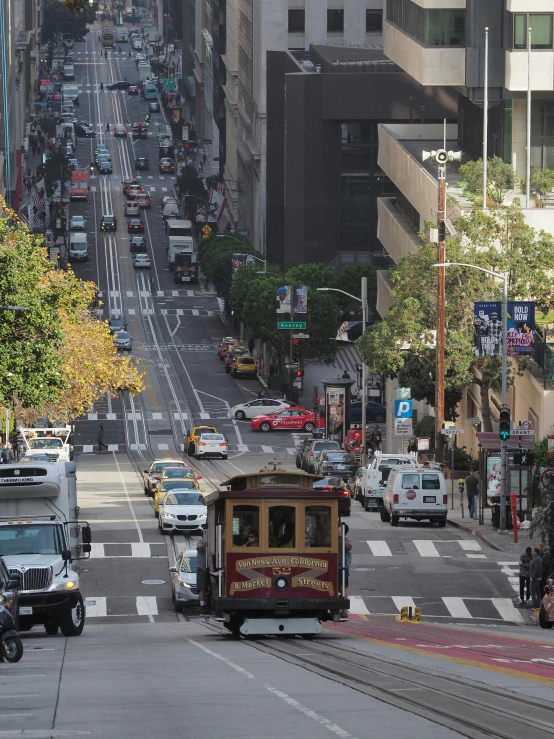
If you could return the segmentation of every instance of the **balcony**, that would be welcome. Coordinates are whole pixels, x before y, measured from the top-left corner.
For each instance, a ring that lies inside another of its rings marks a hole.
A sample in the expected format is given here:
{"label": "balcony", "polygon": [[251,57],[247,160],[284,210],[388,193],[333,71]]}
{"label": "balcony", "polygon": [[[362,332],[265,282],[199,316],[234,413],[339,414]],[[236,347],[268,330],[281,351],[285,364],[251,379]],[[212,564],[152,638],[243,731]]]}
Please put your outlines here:
{"label": "balcony", "polygon": [[554,12],[554,0],[507,0],[507,11],[514,13],[533,13]]}
{"label": "balcony", "polygon": [[447,46],[425,47],[415,41],[389,22],[384,23],[384,51],[386,56],[407,72],[422,85],[447,86],[465,86],[466,48],[457,46]]}
{"label": "balcony", "polygon": [[422,242],[400,210],[395,207],[393,198],[379,198],[377,201],[378,221],[377,237],[393,261],[397,264],[401,258],[416,252]]}
{"label": "balcony", "polygon": [[[533,91],[554,91],[554,51],[543,50],[531,51],[531,86]],[[524,50],[512,51],[506,51],[505,78],[505,87],[510,91],[528,91],[528,52]],[[554,5],[554,0],[549,1]]]}

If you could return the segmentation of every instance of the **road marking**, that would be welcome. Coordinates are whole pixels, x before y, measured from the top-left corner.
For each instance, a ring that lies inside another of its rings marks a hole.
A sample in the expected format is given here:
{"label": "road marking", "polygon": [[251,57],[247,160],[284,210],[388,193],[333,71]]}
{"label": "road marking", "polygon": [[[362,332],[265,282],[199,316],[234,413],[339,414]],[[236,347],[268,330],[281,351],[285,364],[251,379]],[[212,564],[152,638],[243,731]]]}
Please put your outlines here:
{"label": "road marking", "polygon": [[174,420],[178,420],[188,421],[188,415],[189,414],[185,413],[174,412],[173,414]]}
{"label": "road marking", "polygon": [[197,415],[199,415],[200,420],[205,420],[210,419],[210,414],[205,412],[201,412]]}
{"label": "road marking", "polygon": [[130,449],[134,451],[141,450],[146,450],[147,448],[148,447],[144,444],[131,444],[130,447]]}
{"label": "road marking", "polygon": [[158,446],[158,450],[161,451],[168,451],[169,449],[169,448],[168,444],[164,443],[159,443]]}
{"label": "road marking", "polygon": [[422,540],[412,540],[417,549],[419,553],[422,557],[441,557],[435,545],[432,541]]}
{"label": "road marking", "polygon": [[465,556],[467,556],[467,558],[476,559],[486,559],[486,555],[484,554],[477,554],[469,553]]}
{"label": "road marking", "polygon": [[350,605],[349,613],[353,615],[365,615],[371,613],[368,609],[365,604],[362,596],[355,596],[349,595]]}
{"label": "road marking", "polygon": [[193,316],[198,316],[200,315],[199,310],[195,309],[191,309],[193,310],[191,311]]}
{"label": "road marking", "polygon": [[442,600],[447,608],[451,616],[458,618],[462,618],[469,619],[473,618],[471,614],[465,605],[462,598],[456,597],[443,597]]}
{"label": "road marking", "polygon": [[98,420],[98,414],[94,413],[88,413],[87,416],[89,421],[94,421]]}
{"label": "road marking", "polygon": [[297,453],[297,449],[295,448],[286,448],[287,453],[290,455],[296,455]]}
{"label": "road marking", "polygon": [[273,448],[270,446],[266,446],[262,445],[261,450],[262,448],[262,453],[268,453],[272,454],[273,452]]}
{"label": "road marking", "polygon": [[132,421],[134,417],[135,418],[140,421],[142,420],[142,413],[137,411],[134,415],[132,412],[127,412],[127,420]]}
{"label": "road marking", "polygon": [[134,297],[133,291],[127,291],[126,294],[127,297],[130,298]]}
{"label": "road marking", "polygon": [[129,315],[134,315],[136,314],[136,310],[133,308],[130,308],[126,310]]}
{"label": "road marking", "polygon": [[151,616],[158,615],[157,598],[154,596],[137,596],[136,599],[137,614],[142,615]]}
{"label": "road marking", "polygon": [[481,552],[482,549],[479,543],[475,541],[463,540],[459,540],[458,542],[460,546],[464,551]]}
{"label": "road marking", "polygon": [[117,456],[113,453],[113,458],[117,469],[121,484],[123,488],[125,495],[129,508],[138,536],[140,544],[144,542],[143,537],[141,529],[137,518],[135,512],[127,486],[118,461]]}
{"label": "road marking", "polygon": [[103,617],[107,616],[107,601],[106,597],[91,597],[85,599],[86,617],[88,618]]}
{"label": "road marking", "polygon": [[106,420],[117,420],[117,414],[115,413],[106,413]]}
{"label": "road marking", "polygon": [[83,453],[93,453],[94,449],[94,446],[92,445],[83,445]]}
{"label": "road marking", "polygon": [[104,544],[98,543],[92,543],[91,546],[90,558],[104,558],[105,556]]}
{"label": "road marking", "polygon": [[163,192],[167,192],[167,188],[165,187],[161,187],[161,191]]}
{"label": "road marking", "polygon": [[398,611],[400,611],[404,606],[415,608],[415,604],[413,598],[406,596],[391,596],[392,599]]}
{"label": "road marking", "polygon": [[131,556],[138,558],[151,558],[151,553],[150,544],[142,542],[140,543],[131,543]]}
{"label": "road marking", "polygon": [[152,412],[152,420],[163,420],[163,414],[160,412]]}
{"label": "road marking", "polygon": [[386,541],[372,541],[368,540],[367,543],[371,551],[374,556],[392,556],[392,553]]}
{"label": "road marking", "polygon": [[511,599],[507,598],[491,598],[491,601],[503,620],[518,623],[523,623],[524,621],[519,611],[515,608]]}

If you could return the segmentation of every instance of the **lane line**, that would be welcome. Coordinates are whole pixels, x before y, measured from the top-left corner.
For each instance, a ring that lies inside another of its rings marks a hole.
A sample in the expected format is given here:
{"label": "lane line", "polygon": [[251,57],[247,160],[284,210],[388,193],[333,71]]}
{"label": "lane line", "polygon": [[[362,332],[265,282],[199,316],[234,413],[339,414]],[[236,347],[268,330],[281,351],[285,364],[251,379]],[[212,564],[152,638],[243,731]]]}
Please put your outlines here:
{"label": "lane line", "polygon": [[140,543],[144,543],[142,532],[137,518],[134,509],[130,495],[117,458],[117,454],[113,453],[114,462],[117,469],[118,473],[125,495],[130,511],[132,519],[136,528]]}

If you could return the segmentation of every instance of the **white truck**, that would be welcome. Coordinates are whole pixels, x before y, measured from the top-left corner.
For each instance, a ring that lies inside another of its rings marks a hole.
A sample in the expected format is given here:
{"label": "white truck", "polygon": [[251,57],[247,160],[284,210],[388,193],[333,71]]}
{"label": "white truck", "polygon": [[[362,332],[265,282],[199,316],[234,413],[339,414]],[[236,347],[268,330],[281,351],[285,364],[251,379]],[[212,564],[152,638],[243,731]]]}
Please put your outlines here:
{"label": "white truck", "polygon": [[192,224],[190,220],[168,219],[166,226],[168,237],[168,258],[169,268],[173,271],[175,264],[175,256],[178,254],[185,254],[190,256],[191,265],[197,265],[197,256],[194,239],[192,231]]}
{"label": "white truck", "polygon": [[377,451],[369,461],[367,467],[360,468],[355,479],[354,497],[361,503],[365,511],[378,510],[382,508],[383,502],[383,494],[390,471],[400,465],[412,466],[417,465],[417,453],[401,454],[384,454]]}
{"label": "white truck", "polygon": [[150,79],[151,69],[149,62],[140,62],[137,69],[139,82],[145,82]]}
{"label": "white truck", "polygon": [[75,561],[88,558],[91,550],[91,531],[87,522],[79,521],[76,485],[76,468],[73,462],[48,463],[32,461],[24,464],[13,463],[0,466],[0,553],[11,575],[18,576],[20,580],[18,621],[20,631],[26,631],[38,624],[43,625],[47,634],[55,635],[60,628],[64,636],[76,636],[82,633],[85,620],[85,608]]}
{"label": "white truck", "polygon": [[[33,457],[38,456],[42,458],[47,455],[49,462],[67,462],[73,460],[72,427],[69,425],[46,428],[42,427],[30,428],[19,428],[20,442],[25,457]],[[44,458],[40,461],[46,461]]]}

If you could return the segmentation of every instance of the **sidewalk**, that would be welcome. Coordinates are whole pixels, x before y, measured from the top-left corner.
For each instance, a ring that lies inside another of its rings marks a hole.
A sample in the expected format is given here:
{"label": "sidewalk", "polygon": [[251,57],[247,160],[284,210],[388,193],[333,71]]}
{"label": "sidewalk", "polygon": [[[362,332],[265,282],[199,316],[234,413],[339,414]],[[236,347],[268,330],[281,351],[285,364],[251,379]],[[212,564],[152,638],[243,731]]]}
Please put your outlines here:
{"label": "sidewalk", "polygon": [[509,554],[517,559],[526,546],[532,546],[533,543],[530,536],[529,529],[518,529],[518,543],[514,543],[513,530],[508,530],[507,534],[499,534],[497,530],[493,528],[491,521],[491,509],[487,507],[484,511],[484,524],[480,525],[478,518],[471,519],[465,507],[463,519],[460,508],[457,505],[452,511],[449,507],[448,514],[447,523],[452,526],[483,540],[492,549]]}

